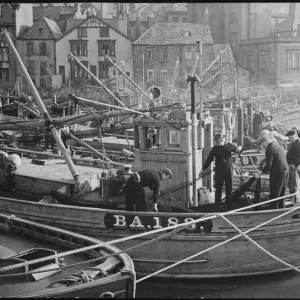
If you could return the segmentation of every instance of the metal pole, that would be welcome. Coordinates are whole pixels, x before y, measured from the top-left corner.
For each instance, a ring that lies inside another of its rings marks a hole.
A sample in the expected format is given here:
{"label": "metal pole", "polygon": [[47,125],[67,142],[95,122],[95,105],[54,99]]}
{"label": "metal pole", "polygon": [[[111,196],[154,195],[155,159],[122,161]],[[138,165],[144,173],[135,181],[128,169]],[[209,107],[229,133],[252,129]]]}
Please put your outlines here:
{"label": "metal pole", "polygon": [[[203,66],[203,44],[201,40],[200,44],[198,41],[199,52],[200,60],[199,65],[200,85],[200,89],[199,93],[200,99],[199,109],[200,111],[199,118],[200,122],[202,121],[203,107],[203,84],[202,86],[203,76],[202,72]],[[204,145],[203,146],[202,139],[202,130],[200,127],[200,132],[199,136],[200,142],[200,150],[202,150]]]}
{"label": "metal pole", "polygon": [[80,62],[78,58],[71,53],[69,53],[69,57],[73,59],[76,63],[86,71],[99,85],[104,88],[104,90],[116,100],[122,107],[127,107],[110,91],[95,75]]}
{"label": "metal pole", "polygon": [[143,71],[142,69],[143,74],[142,78],[143,82],[142,81],[143,91],[145,88],[145,74],[144,61],[145,61],[144,58],[144,52],[142,56],[143,62],[143,66],[142,64],[143,68]]}
{"label": "metal pole", "polygon": [[54,125],[50,116],[46,108],[45,107],[43,102],[35,86],[32,81],[31,77],[29,75],[25,66],[14,45],[6,29],[3,32],[10,46],[16,57],[17,61],[18,61],[26,79],[26,80],[29,84],[31,88],[37,104],[41,113],[42,113],[46,121],[49,122],[49,127],[58,147],[62,150],[62,153],[71,172],[75,180],[78,179],[79,175],[75,168],[74,164],[65,147],[57,130]]}
{"label": "metal pole", "polygon": [[192,197],[193,206],[196,207],[198,206],[197,191],[196,180],[197,182],[197,162],[196,158],[197,142],[197,126],[196,111],[195,90],[195,85],[196,81],[199,81],[199,78],[196,76],[192,77],[190,75],[187,81],[191,83],[191,104],[192,102],[191,109],[192,129],[192,172],[193,192],[193,199]]}
{"label": "metal pole", "polygon": [[147,93],[146,94],[142,88],[141,90],[141,87],[132,80],[127,74],[123,72],[123,70],[116,65],[108,55],[105,55],[105,58],[111,62],[121,74],[133,84],[147,99],[148,97],[148,100],[152,101],[152,100]]}

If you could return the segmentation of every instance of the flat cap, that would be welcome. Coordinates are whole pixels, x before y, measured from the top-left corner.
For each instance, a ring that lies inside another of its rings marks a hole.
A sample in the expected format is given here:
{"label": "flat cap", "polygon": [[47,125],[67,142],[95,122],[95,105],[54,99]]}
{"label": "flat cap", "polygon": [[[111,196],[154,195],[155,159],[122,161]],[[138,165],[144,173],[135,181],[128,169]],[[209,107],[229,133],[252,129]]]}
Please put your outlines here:
{"label": "flat cap", "polygon": [[166,167],[162,169],[162,172],[165,173],[165,174],[170,176],[171,179],[173,177],[173,173],[172,172],[169,168]]}

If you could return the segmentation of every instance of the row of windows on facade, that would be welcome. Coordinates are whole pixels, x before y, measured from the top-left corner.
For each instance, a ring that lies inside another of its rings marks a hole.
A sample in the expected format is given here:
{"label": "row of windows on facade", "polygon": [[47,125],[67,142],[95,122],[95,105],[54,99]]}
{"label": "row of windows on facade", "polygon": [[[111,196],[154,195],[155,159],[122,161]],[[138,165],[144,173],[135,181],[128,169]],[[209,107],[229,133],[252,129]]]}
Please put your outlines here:
{"label": "row of windows on facade", "polygon": [[[116,41],[114,40],[108,40],[106,41],[98,41],[98,56],[103,56],[108,55],[115,56],[115,45]],[[77,43],[72,41],[70,44],[71,52],[75,55],[84,56],[88,56],[88,49],[87,42],[83,42]],[[40,42],[39,45],[39,55],[42,56],[48,55],[47,54],[46,48],[47,50],[46,42]],[[35,55],[34,48],[34,43],[32,42],[27,42],[27,55]]]}
{"label": "row of windows on facade", "polygon": [[[161,71],[157,73],[159,76],[158,81],[167,81],[168,79],[168,70],[159,70]],[[152,82],[155,81],[154,70],[147,70],[147,80],[148,82]],[[193,68],[192,67],[188,67],[186,68],[185,69],[185,79],[187,79],[192,73]],[[196,74],[199,78],[200,73],[199,68],[196,68],[194,72],[194,74]]]}
{"label": "row of windows on facade", "polygon": [[[193,53],[199,53],[199,48],[196,44],[196,46],[192,45],[186,45],[185,48],[185,58],[191,58],[193,57]],[[169,56],[169,47],[165,46],[163,47],[161,47],[161,59],[163,60],[167,60]],[[146,55],[146,59],[148,60],[152,60],[153,58],[153,48],[147,48]]]}
{"label": "row of windows on facade", "polygon": [[[288,51],[287,54],[287,60],[288,62],[287,67],[288,65],[288,70],[293,69],[300,69],[300,51]],[[264,71],[268,70],[269,68],[269,52],[262,52],[260,53],[259,54],[259,70]],[[254,68],[254,54],[245,54],[244,57],[244,65],[245,69],[249,70],[253,70]]]}

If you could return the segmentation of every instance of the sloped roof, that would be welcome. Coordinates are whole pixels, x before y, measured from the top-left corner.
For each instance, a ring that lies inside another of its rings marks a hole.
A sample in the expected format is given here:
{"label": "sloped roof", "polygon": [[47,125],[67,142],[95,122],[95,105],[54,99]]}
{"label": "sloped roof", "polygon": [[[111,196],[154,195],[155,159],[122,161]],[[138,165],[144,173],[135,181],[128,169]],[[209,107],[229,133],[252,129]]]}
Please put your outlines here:
{"label": "sloped roof", "polygon": [[59,27],[61,32],[64,33],[66,28],[66,20],[59,20],[61,21],[56,21],[57,26]]}
{"label": "sloped roof", "polygon": [[187,11],[187,5],[183,3],[177,3],[173,5],[173,9],[171,10],[176,11]]}
{"label": "sloped roof", "polygon": [[59,39],[67,35],[76,28],[83,24],[91,19],[95,19],[102,23],[106,25],[113,30],[127,39],[130,40],[128,36],[127,36],[123,33],[103,20],[104,19],[101,19],[96,16],[93,15],[85,19],[80,20],[72,19],[67,20],[65,32],[64,33]]}
{"label": "sloped roof", "polygon": [[139,13],[140,15],[140,20],[143,21],[147,21],[147,16],[149,16],[149,13],[152,12],[154,18],[156,17],[160,19],[160,20],[164,20],[163,16],[162,16],[152,9],[146,5],[143,5],[129,14],[128,19],[130,21],[135,21]]}
{"label": "sloped roof", "polygon": [[33,7],[33,20],[36,21],[43,17],[46,17],[56,21],[60,20],[61,17],[59,16],[62,14],[75,14],[76,10],[77,12],[77,7],[75,6],[60,6],[46,7],[42,6],[44,7]]}
{"label": "sloped roof", "polygon": [[230,63],[235,62],[235,60],[233,56],[232,50],[231,49],[230,44],[214,44],[213,47],[214,58],[216,58],[220,53],[222,49],[223,52],[226,48],[228,49],[222,56],[222,61],[225,63]]}
{"label": "sloped roof", "polygon": [[44,17],[44,19],[48,26],[50,31],[51,31],[54,38],[54,39],[58,39],[61,35],[62,37],[62,33],[59,27],[56,23],[56,22],[48,18]]}
{"label": "sloped roof", "polygon": [[288,18],[278,24],[275,25],[273,31],[274,32],[282,32],[292,30],[294,22],[294,18],[292,17],[288,17]]}
{"label": "sloped roof", "polygon": [[[140,44],[155,45],[160,45],[183,44],[196,44],[197,40],[201,41],[205,44],[213,44],[213,41],[209,26],[201,24],[188,23],[166,22],[155,22],[152,28],[150,28],[132,44],[136,45]],[[185,32],[189,32],[190,36],[185,37]]]}

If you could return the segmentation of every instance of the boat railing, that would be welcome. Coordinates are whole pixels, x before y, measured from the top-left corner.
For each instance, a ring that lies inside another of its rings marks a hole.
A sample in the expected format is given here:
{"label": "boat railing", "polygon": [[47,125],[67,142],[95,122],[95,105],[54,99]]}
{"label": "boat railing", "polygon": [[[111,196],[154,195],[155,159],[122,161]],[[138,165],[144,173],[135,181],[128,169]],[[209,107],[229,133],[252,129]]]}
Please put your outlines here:
{"label": "boat railing", "polygon": [[[169,230],[171,231],[152,239],[133,246],[129,248],[101,257],[102,260],[122,253],[125,253],[134,248],[140,247],[146,244],[152,243],[160,239],[166,238],[196,223],[220,217],[222,218],[237,230],[239,234],[188,257],[157,271],[139,279],[136,282],[138,283],[165,271],[193,258],[212,250],[240,237],[243,236],[260,248],[264,252],[289,268],[300,272],[298,268],[289,264],[275,256],[252,240],[247,234],[250,233],[262,227],[299,209],[300,209],[300,204],[290,209],[286,210],[282,213],[258,225],[243,232],[227,219],[226,216],[266,204],[299,194],[300,190],[299,190],[292,194],[268,200],[245,207],[222,213],[213,213],[205,215],[195,220],[158,229],[147,231],[136,235],[128,236],[108,242],[93,245],[57,254],[57,258],[69,256],[87,251],[94,250],[98,248],[123,242],[130,240],[147,236]],[[1,274],[6,271],[17,268],[22,267],[25,263],[20,263],[12,266],[0,269],[0,278],[6,276]],[[26,263],[29,264],[34,264],[41,261],[53,259],[54,255],[34,260]],[[62,267],[63,268],[71,267],[83,263],[82,262]],[[157,215],[157,213],[140,213],[144,215]],[[99,260],[99,258],[87,261],[89,262]],[[10,216],[9,219],[17,218],[14,216]],[[33,273],[39,272],[40,271],[30,271]],[[44,270],[40,272],[46,272],[48,270]],[[51,269],[52,272],[55,269]]]}

